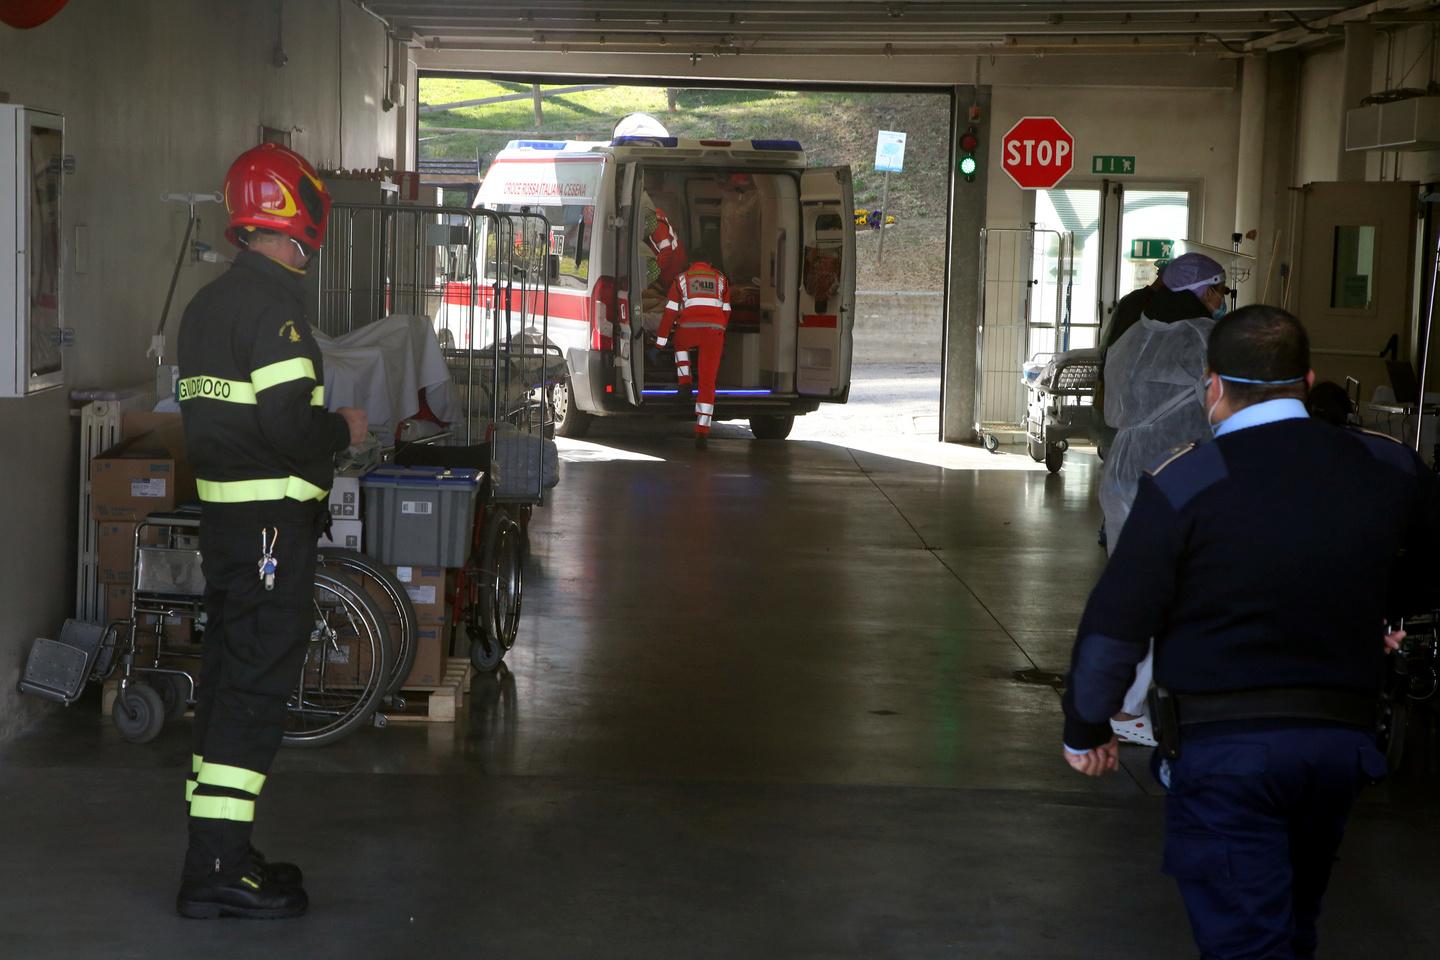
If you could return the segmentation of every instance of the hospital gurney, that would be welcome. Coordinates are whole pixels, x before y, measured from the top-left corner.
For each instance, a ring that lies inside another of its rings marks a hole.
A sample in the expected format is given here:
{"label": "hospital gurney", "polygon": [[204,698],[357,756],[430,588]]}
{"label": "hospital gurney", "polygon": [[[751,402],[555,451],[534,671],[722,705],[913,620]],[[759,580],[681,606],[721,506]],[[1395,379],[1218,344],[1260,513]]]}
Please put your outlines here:
{"label": "hospital gurney", "polygon": [[1023,423],[1028,452],[1036,462],[1043,462],[1051,473],[1059,473],[1070,440],[1079,437],[1090,438],[1093,428],[1093,401],[1100,373],[1100,353],[1094,349],[1083,349],[1054,354],[1040,367],[1037,361],[1027,364],[1021,378],[1027,393],[1027,408]]}

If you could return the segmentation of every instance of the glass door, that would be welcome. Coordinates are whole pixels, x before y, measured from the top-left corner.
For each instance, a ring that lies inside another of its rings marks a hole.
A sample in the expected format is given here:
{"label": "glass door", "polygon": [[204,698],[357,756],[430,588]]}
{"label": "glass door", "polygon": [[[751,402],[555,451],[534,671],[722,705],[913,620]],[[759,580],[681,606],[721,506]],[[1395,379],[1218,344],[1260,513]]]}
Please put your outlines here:
{"label": "glass door", "polygon": [[1036,225],[1074,234],[1071,310],[1061,340],[1066,349],[1090,348],[1098,344],[1100,330],[1121,297],[1154,281],[1158,273],[1157,260],[1167,259],[1175,241],[1192,237],[1197,232],[1191,216],[1193,188],[1182,185],[1125,185],[1112,180],[1034,192]]}

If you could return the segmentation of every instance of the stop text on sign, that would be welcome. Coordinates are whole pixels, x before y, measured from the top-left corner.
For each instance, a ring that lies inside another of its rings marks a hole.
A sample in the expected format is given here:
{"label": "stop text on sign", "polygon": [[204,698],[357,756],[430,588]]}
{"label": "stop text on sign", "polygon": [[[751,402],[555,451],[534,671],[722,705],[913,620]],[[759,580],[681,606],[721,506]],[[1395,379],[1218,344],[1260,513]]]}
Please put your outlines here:
{"label": "stop text on sign", "polygon": [[1021,189],[1047,189],[1055,186],[1072,170],[1074,162],[1074,138],[1054,117],[1025,117],[1018,121],[1001,139],[1001,167]]}
{"label": "stop text on sign", "polygon": [[1056,166],[1064,163],[1071,152],[1071,145],[1066,142],[1027,139],[1008,141],[1007,146],[1007,162],[1015,166],[1028,166],[1038,165],[1043,167]]}

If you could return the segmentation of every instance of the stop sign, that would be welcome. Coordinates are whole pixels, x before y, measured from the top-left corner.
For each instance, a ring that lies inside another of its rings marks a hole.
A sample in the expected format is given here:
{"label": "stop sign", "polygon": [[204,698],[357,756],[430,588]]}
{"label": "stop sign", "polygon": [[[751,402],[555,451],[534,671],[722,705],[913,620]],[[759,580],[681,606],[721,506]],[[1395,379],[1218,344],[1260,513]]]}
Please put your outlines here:
{"label": "stop sign", "polygon": [[1025,117],[1018,121],[1002,138],[1002,168],[1021,189],[1048,189],[1060,182],[1073,168],[1074,140],[1070,133],[1053,117]]}

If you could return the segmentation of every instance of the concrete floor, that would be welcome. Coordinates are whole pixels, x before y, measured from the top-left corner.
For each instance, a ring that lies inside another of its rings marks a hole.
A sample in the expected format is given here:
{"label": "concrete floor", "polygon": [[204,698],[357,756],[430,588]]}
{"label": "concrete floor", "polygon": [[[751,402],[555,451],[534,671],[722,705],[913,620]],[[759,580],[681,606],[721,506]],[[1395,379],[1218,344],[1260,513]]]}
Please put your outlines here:
{"label": "concrete floor", "polygon": [[[8,887],[0,902],[0,957],[25,958],[444,956],[674,958],[1174,958],[1194,955],[1178,896],[1158,871],[1162,805],[1140,750],[1125,749],[1126,771],[1099,783],[1072,774],[1059,757],[1059,698],[1053,688],[1016,682],[1016,671],[1065,669],[1073,626],[1099,566],[1094,460],[1074,455],[1062,475],[1050,478],[1023,457],[941,448],[918,435],[885,456],[838,437],[759,444],[733,426],[698,455],[678,425],[600,427],[588,443],[566,443],[563,483],[537,521],[523,632],[503,677],[478,681],[461,724],[367,730],[328,750],[283,752],[261,804],[257,843],[306,867],[313,913],[279,925],[179,921],[170,910],[183,839],[181,782],[189,754],[188,723],[177,723],[146,747],[122,744],[94,704],[51,713],[28,735],[0,750],[0,809],[5,809]],[[1440,957],[1440,835],[1433,781],[1408,780],[1371,792],[1353,821],[1321,934],[1327,957]]]}

